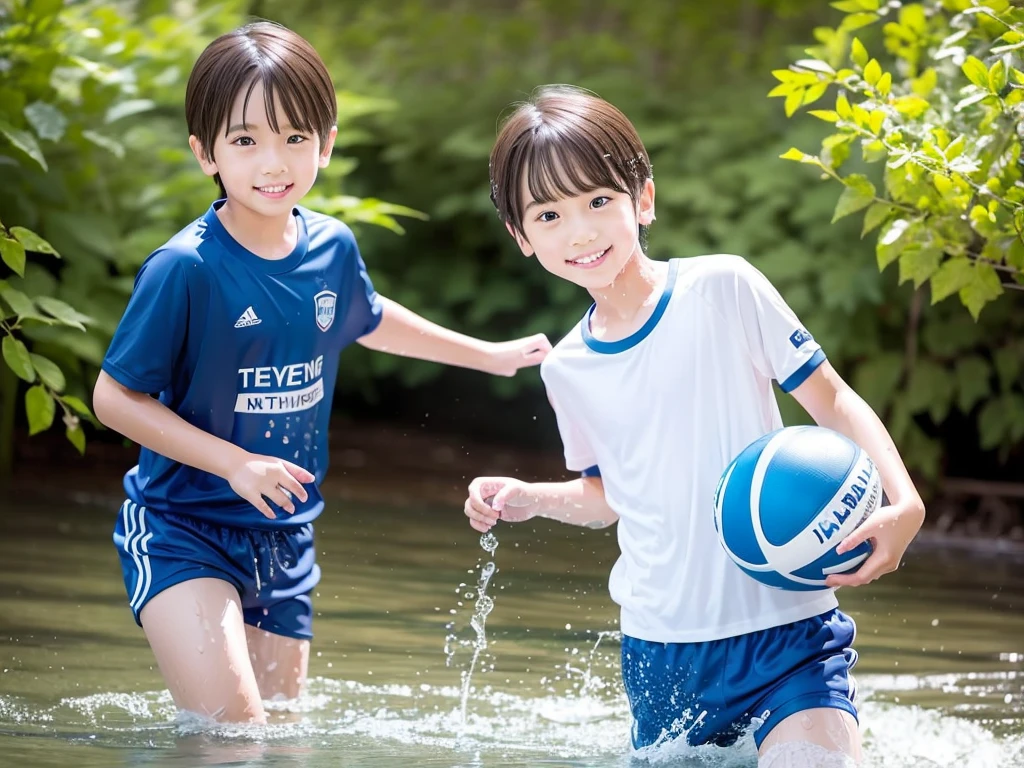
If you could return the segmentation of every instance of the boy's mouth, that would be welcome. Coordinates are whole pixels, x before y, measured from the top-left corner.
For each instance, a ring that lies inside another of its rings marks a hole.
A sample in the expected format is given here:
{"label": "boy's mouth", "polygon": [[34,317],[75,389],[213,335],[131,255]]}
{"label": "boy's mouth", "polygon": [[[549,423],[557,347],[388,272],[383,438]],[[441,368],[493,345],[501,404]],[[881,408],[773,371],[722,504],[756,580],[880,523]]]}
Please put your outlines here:
{"label": "boy's mouth", "polygon": [[565,262],[571,266],[582,268],[593,268],[601,264],[611,250],[613,246],[610,246],[602,250],[589,253],[567,261]]}
{"label": "boy's mouth", "polygon": [[262,195],[273,199],[277,199],[285,196],[290,191],[294,184],[286,184],[269,185],[258,187],[253,187]]}

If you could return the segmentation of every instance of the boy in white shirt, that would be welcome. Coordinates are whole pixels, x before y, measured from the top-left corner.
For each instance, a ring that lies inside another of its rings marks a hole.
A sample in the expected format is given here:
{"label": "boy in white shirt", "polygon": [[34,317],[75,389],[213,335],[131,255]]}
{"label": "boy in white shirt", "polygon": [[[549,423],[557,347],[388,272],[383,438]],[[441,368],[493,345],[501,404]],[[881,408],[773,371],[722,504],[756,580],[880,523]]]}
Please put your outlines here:
{"label": "boy in white shirt", "polygon": [[863,585],[894,569],[923,521],[924,506],[887,431],[873,411],[834,371],[821,349],[767,279],[741,256],[711,255],[661,262],[648,259],[641,244],[654,216],[655,191],[648,155],[631,122],[611,104],[578,89],[550,86],[516,110],[504,124],[490,157],[492,200],[525,256],[535,256],[546,270],[587,289],[596,303],[545,359],[541,372],[562,436],[567,468],[583,476],[564,483],[528,483],[505,477],[476,478],[470,486],[465,512],[474,528],[484,533],[498,521],[521,522],[537,515],[591,528],[617,525],[621,554],[610,575],[610,593],[621,608],[623,678],[633,717],[633,744],[637,749],[683,733],[691,744],[730,744],[756,717],[762,722],[753,734],[761,756],[777,745],[803,741],[860,760],[853,677],[855,623],[839,610],[834,591],[803,592],[774,590],[750,578],[728,559],[713,528],[713,496],[722,470],[749,443],[782,425],[771,381],[796,398],[817,423],[847,435],[869,453],[879,469],[889,501],[840,546],[842,552],[870,539],[875,550],[855,573],[828,577],[830,587]]}

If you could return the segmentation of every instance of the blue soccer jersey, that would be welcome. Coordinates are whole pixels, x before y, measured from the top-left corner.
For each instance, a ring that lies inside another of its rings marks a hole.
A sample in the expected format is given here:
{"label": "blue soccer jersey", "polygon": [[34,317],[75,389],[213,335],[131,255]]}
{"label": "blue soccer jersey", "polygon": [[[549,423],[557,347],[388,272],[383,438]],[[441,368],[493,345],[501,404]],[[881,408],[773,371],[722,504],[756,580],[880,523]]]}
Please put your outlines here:
{"label": "blue soccer jersey", "polygon": [[328,466],[328,424],[341,349],[378,326],[382,310],[350,229],[336,219],[296,207],[298,235],[294,252],[280,260],[263,259],[248,251],[230,236],[215,213],[220,201],[145,260],[136,278],[134,291],[102,365],[105,372],[128,389],[158,395],[161,403],[198,428],[252,452],[286,459],[314,473],[316,482],[305,486],[310,497],[290,515],[271,503],[276,519],[271,521],[235,493],[226,480],[142,448],[138,465],[125,475],[125,490],[132,501],[153,511],[187,515],[224,525],[263,528],[304,525],[319,516],[324,504],[318,488]]}

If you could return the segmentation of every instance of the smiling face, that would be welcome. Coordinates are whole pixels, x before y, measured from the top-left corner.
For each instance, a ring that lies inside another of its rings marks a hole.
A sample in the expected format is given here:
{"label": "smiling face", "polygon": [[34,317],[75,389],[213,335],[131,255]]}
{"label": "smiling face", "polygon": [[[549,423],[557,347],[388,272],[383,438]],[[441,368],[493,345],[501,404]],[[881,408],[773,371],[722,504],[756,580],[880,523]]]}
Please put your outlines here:
{"label": "smiling face", "polygon": [[654,219],[654,189],[649,158],[632,124],[620,111],[607,102],[581,89],[562,86],[542,88],[531,102],[519,106],[502,127],[490,157],[492,202],[525,255],[536,255],[545,268],[559,276],[592,290],[609,286],[633,256],[641,252],[640,231]]}
{"label": "smiling face", "polygon": [[630,259],[643,250],[639,240],[639,227],[649,225],[653,218],[654,204],[654,184],[648,178],[635,204],[630,195],[620,189],[598,188],[546,202],[533,199],[525,179],[521,192],[524,203],[522,221],[523,235],[508,227],[525,255],[535,255],[543,267],[553,274],[591,290],[605,288],[613,282]]}
{"label": "smiling face", "polygon": [[337,131],[337,101],[332,80],[316,51],[298,34],[271,22],[254,22],[217,38],[206,48],[195,63],[186,88],[186,115],[190,136],[190,144],[205,173],[216,178],[229,200],[265,215],[276,215],[288,209],[310,190],[318,169],[327,165]]}
{"label": "smiling face", "polygon": [[292,125],[278,98],[273,98],[274,111],[273,120],[264,107],[267,101],[263,83],[256,81],[250,94],[246,89],[239,90],[222,131],[218,133],[211,151],[207,154],[197,136],[191,137],[190,142],[204,172],[211,176],[217,175],[229,200],[264,216],[273,216],[288,212],[312,187],[319,169],[328,164],[337,129],[333,127],[323,148],[317,133]]}

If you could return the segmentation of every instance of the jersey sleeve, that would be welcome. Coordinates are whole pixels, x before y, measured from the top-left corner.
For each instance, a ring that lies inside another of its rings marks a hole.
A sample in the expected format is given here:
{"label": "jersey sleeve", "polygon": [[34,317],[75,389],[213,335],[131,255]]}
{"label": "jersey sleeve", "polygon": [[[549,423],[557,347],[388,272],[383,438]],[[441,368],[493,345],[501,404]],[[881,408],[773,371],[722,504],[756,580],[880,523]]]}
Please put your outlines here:
{"label": "jersey sleeve", "polygon": [[600,476],[597,459],[584,434],[580,428],[572,419],[566,411],[559,406],[549,387],[548,392],[548,399],[554,411],[559,432],[563,447],[567,470],[581,473],[585,476]]}
{"label": "jersey sleeve", "polygon": [[186,339],[190,306],[190,294],[182,255],[171,250],[156,252],[147,259],[137,273],[132,294],[104,358],[102,370],[128,389],[151,394],[162,392],[171,385],[174,365],[179,356]]}
{"label": "jersey sleeve", "polygon": [[354,237],[348,228],[344,227],[341,236],[348,241],[346,261],[343,277],[343,288],[339,296],[346,310],[344,321],[344,332],[347,338],[357,339],[370,333],[381,323],[383,306],[370,278]]}
{"label": "jersey sleeve", "polygon": [[761,373],[777,381],[784,392],[791,392],[806,380],[826,359],[825,353],[770,281],[757,269],[743,258],[735,257],[732,261],[732,280],[725,281],[727,293],[725,300],[733,311],[754,363]]}

